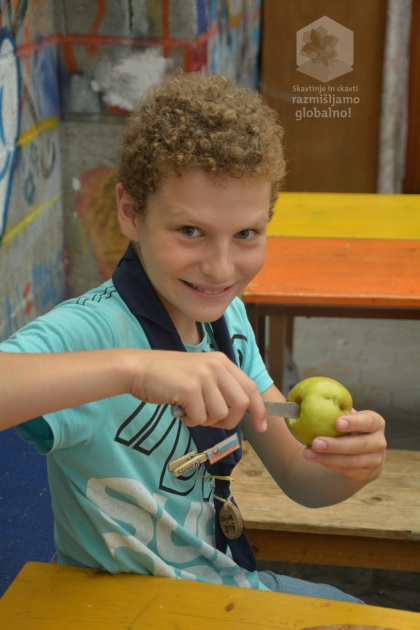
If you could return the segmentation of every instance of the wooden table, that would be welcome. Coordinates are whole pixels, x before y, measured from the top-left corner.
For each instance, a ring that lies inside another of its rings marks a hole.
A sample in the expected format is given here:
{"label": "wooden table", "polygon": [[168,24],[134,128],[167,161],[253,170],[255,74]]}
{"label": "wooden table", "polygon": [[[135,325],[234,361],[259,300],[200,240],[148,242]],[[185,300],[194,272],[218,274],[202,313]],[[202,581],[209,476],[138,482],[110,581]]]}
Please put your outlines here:
{"label": "wooden table", "polygon": [[284,349],[286,345],[292,346],[292,317],[303,316],[420,319],[420,195],[394,195],[330,193],[281,193],[276,205],[274,217],[269,225],[268,234],[267,260],[263,269],[244,291],[243,298],[263,356],[266,350],[265,317],[270,317],[270,373],[280,388],[283,380]]}
{"label": "wooden table", "polygon": [[0,626],[12,630],[26,630],[129,629],[154,629],[205,630],[227,628],[234,630],[294,629],[325,628],[352,628],[360,630],[373,627],[400,630],[417,630],[420,626],[420,614],[412,612],[246,589],[154,577],[123,574],[113,575],[102,573],[96,570],[28,562],[0,601]]}
{"label": "wooden table", "polygon": [[248,443],[244,442],[242,459],[235,469],[232,490],[245,522],[248,537],[258,559],[275,561],[359,567],[420,572],[420,451],[388,450],[383,473],[379,479],[371,483],[345,502],[329,507],[317,509],[305,508],[295,503],[282,493]]}

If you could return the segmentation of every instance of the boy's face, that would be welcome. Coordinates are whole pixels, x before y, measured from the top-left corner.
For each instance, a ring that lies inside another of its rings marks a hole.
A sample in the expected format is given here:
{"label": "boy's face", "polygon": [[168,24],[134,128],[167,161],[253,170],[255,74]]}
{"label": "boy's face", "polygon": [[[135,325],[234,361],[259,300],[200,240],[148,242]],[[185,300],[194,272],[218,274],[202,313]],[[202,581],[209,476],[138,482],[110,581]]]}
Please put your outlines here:
{"label": "boy's face", "polygon": [[266,248],[266,229],[268,221],[270,200],[270,184],[263,182],[244,183],[240,180],[230,179],[224,183],[216,182],[202,171],[189,171],[178,177],[170,176],[165,180],[158,191],[149,197],[145,216],[134,215],[130,234],[124,232],[135,244],[145,270],[184,342],[198,343],[196,322],[213,322],[222,315],[231,301],[240,294],[264,264]]}

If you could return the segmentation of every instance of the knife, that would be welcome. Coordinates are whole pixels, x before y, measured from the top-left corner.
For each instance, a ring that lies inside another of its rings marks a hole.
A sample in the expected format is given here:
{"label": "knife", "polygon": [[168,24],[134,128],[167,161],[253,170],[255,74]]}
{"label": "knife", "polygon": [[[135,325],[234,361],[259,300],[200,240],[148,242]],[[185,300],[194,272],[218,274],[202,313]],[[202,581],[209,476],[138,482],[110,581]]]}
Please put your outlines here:
{"label": "knife", "polygon": [[178,477],[196,468],[202,463],[208,460],[209,464],[213,464],[239,448],[241,444],[237,433],[234,433],[222,441],[207,449],[199,453],[196,449],[169,463],[168,466],[168,470],[174,473],[175,477]]}
{"label": "knife", "polygon": [[[289,418],[293,419],[297,419],[300,414],[300,406],[293,402],[264,402],[266,409],[268,414],[271,415]],[[183,408],[176,404],[171,406],[171,412],[174,417],[181,417],[185,415],[185,412]]]}

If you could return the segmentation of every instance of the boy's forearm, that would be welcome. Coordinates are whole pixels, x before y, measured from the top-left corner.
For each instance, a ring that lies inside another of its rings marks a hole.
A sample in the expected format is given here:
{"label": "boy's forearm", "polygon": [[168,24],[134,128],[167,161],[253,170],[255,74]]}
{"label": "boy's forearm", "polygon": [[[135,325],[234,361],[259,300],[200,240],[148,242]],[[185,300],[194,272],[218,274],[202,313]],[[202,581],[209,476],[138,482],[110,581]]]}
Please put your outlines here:
{"label": "boy's forearm", "polygon": [[325,507],[339,503],[347,499],[352,496],[362,488],[369,481],[358,482],[344,475],[337,472],[321,466],[316,466],[307,464],[299,457],[300,463],[296,462],[296,466],[292,466],[289,472],[289,480],[290,486],[285,489],[288,496],[298,503],[307,507],[314,508]]}
{"label": "boy's forearm", "polygon": [[87,403],[123,393],[129,389],[129,366],[131,350],[117,349],[48,354],[0,353],[0,429],[5,429],[50,412]]}
{"label": "boy's forearm", "polygon": [[[264,440],[268,438],[270,445],[276,442],[272,436],[263,434],[257,437],[253,431],[251,442],[273,478],[285,494],[295,502],[306,507],[313,508],[325,507],[345,500],[357,492],[366,483],[358,483],[339,473],[326,468],[308,463],[303,456],[302,452],[304,447],[298,443],[286,453],[279,444],[276,455],[266,456],[267,452],[264,446]],[[252,435],[247,432],[248,440]]]}
{"label": "boy's forearm", "polygon": [[0,353],[0,429],[4,429],[51,412],[122,394],[129,394],[143,401],[156,404],[180,404],[187,412],[181,421],[190,426],[202,424],[230,429],[235,428],[248,408],[256,431],[264,431],[265,411],[262,399],[254,382],[221,352],[193,353],[175,351],[126,348],[92,351],[50,354]]}
{"label": "boy's forearm", "polygon": [[[284,421],[273,417],[269,418],[267,433],[257,434],[245,418],[242,424],[243,431],[270,473],[282,490],[294,501],[308,507],[323,507],[344,501],[380,475],[383,465],[386,442],[384,438],[384,421],[377,413],[369,411],[361,411],[347,416],[349,433],[338,438],[323,437],[314,440],[310,448],[306,448],[291,435]],[[266,395],[276,400],[276,390],[272,390]]]}

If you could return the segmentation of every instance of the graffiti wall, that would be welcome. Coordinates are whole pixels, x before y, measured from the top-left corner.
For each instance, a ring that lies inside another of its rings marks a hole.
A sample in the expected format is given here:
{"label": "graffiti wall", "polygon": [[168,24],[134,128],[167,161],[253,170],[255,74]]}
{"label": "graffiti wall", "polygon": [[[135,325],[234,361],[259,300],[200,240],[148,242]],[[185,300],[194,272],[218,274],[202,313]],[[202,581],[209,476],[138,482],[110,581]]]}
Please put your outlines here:
{"label": "graffiti wall", "polygon": [[48,310],[67,295],[76,294],[109,276],[126,244],[119,233],[115,215],[114,189],[120,137],[125,116],[149,86],[177,68],[187,71],[218,72],[228,76],[241,85],[256,87],[260,29],[261,0],[51,0],[1,0],[0,5],[0,340],[8,336],[31,319]]}
{"label": "graffiti wall", "polygon": [[60,33],[60,81],[63,111],[68,112],[81,112],[122,111],[131,109],[133,101],[141,97],[147,87],[174,67],[180,67],[187,71],[221,72],[240,84],[256,86],[257,77],[257,58],[259,46],[261,0],[142,0],[108,1],[98,0],[87,3],[82,0],[62,0],[55,4]]}
{"label": "graffiti wall", "polygon": [[226,75],[239,84],[256,88],[260,29],[261,0],[152,0],[117,2],[99,1],[87,3],[82,0],[61,0],[61,7],[56,19],[61,34],[59,50],[59,84],[62,119],[60,133],[62,145],[65,236],[67,275],[71,294],[75,295],[100,282],[111,274],[116,262],[126,248],[126,243],[120,234],[115,214],[115,170],[119,157],[120,137],[125,116],[150,86],[178,67],[186,71],[219,72]]}
{"label": "graffiti wall", "polygon": [[50,3],[38,1],[36,14],[31,2],[1,2],[0,25],[0,339],[5,338],[35,316],[49,309],[63,297],[62,245],[63,241],[62,224],[61,179],[60,155],[58,139],[58,111],[57,54],[56,45],[52,40],[54,29]]}

